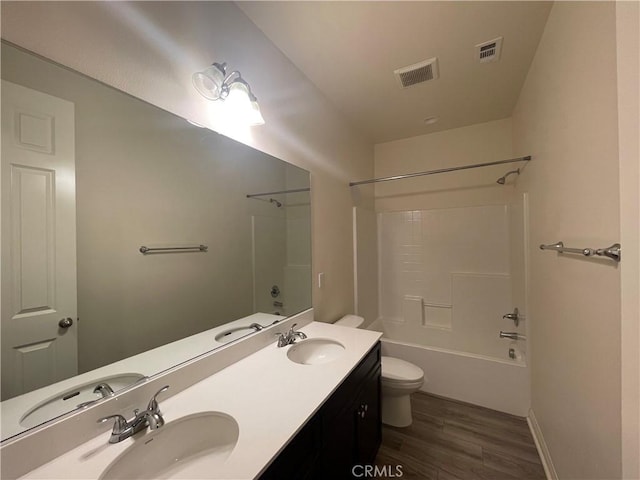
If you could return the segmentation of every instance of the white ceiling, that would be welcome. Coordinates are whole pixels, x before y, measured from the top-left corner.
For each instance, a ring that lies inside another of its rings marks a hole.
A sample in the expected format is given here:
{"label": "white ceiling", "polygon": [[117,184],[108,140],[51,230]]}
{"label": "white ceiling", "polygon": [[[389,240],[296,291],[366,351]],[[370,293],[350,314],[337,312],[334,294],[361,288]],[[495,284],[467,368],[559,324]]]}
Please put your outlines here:
{"label": "white ceiling", "polygon": [[[315,84],[356,127],[374,143],[379,143],[509,117],[515,105],[551,8],[552,2],[501,1],[409,2],[346,1],[258,2],[238,2],[238,6],[293,63]],[[400,88],[393,74],[396,69],[431,58],[439,57],[440,78],[405,89]],[[480,64],[474,57],[474,45],[499,37],[504,37],[500,62]],[[424,118],[438,115],[439,121],[433,125],[425,125]]]}

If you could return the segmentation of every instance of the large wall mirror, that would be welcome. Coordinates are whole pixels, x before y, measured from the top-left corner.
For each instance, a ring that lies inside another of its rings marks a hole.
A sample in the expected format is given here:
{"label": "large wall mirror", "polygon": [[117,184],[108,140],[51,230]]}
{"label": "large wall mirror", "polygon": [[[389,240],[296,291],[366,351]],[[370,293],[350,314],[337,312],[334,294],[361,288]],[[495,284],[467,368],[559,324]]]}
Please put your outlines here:
{"label": "large wall mirror", "polygon": [[310,187],[308,172],[185,120],[10,44],[2,43],[2,93],[2,334],[2,438],[7,438],[74,409],[81,408],[156,373],[260,329],[311,306]]}

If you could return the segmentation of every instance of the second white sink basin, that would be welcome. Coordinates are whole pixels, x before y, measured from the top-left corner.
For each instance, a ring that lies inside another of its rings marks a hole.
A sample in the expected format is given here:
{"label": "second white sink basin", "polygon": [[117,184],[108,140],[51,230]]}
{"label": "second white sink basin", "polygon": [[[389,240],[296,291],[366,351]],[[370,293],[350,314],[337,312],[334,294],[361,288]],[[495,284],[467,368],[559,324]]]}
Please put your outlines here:
{"label": "second white sink basin", "polygon": [[203,412],[186,416],[171,422],[156,430],[139,438],[110,464],[100,477],[100,480],[145,479],[167,479],[171,478],[182,479],[210,478],[215,469],[224,463],[234,449],[239,437],[239,426],[234,418],[221,412]]}
{"label": "second white sink basin", "polygon": [[251,333],[255,333],[257,331],[255,329],[248,326],[242,326],[240,327],[235,327],[221,332],[216,335],[215,339],[217,342],[225,344],[243,337]]}
{"label": "second white sink basin", "polygon": [[323,338],[310,338],[295,344],[289,348],[287,355],[290,360],[296,363],[307,365],[323,364],[334,360],[344,353],[345,347],[341,343],[331,339]]}
{"label": "second white sink basin", "polygon": [[94,388],[101,383],[106,383],[116,392],[126,387],[134,384],[146,378],[138,373],[123,373],[93,380],[66,390],[36,405],[30,409],[20,418],[19,423],[21,427],[30,428],[36,426],[46,421],[76,409],[79,405],[98,400],[102,397],[94,392]]}

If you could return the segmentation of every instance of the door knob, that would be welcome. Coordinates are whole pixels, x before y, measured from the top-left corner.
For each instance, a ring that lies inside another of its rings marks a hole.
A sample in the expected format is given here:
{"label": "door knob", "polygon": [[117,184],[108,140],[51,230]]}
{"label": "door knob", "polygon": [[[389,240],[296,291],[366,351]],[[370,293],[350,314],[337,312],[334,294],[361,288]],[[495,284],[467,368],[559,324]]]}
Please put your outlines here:
{"label": "door knob", "polygon": [[64,318],[59,321],[58,324],[60,328],[66,329],[72,326],[73,324],[73,319],[69,317],[65,318]]}

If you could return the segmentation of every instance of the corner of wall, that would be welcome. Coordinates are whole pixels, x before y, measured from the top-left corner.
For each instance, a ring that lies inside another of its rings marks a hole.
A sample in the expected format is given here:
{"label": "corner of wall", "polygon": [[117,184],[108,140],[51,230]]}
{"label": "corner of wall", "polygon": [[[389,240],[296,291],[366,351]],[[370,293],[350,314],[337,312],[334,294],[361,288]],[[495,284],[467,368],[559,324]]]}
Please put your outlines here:
{"label": "corner of wall", "polygon": [[553,464],[550,452],[545,441],[542,431],[535,416],[533,409],[530,409],[527,418],[527,422],[543,466],[547,480],[558,480],[558,475]]}

